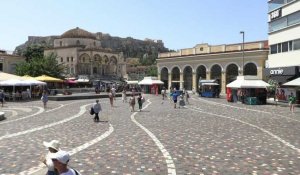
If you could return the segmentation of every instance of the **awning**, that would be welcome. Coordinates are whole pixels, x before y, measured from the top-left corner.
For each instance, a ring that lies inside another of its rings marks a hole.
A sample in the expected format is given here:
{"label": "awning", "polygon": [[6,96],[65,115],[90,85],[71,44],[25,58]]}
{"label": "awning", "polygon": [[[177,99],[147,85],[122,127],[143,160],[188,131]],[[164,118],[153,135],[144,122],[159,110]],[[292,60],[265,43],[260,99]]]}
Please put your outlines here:
{"label": "awning", "polygon": [[220,84],[217,83],[202,83],[202,85],[212,85],[215,86]]}
{"label": "awning", "polygon": [[283,86],[300,86],[300,78],[297,78],[293,80],[283,84]]}
{"label": "awning", "polygon": [[9,79],[11,80],[0,81],[0,86],[30,86],[31,84],[29,82],[21,80],[15,79]]}
{"label": "awning", "polygon": [[81,83],[88,83],[89,81],[89,79],[79,79],[77,80],[76,81],[76,82]]}
{"label": "awning", "polygon": [[165,83],[159,80],[158,81],[156,77],[144,77],[144,79],[137,84],[142,85],[150,85],[159,84],[163,84]]}
{"label": "awning", "polygon": [[129,84],[138,84],[138,81],[126,81],[128,85]]}
{"label": "awning", "polygon": [[271,85],[267,83],[262,80],[260,80],[255,76],[238,76],[236,80],[226,85],[226,87],[231,88],[265,88]]}
{"label": "awning", "polygon": [[50,82],[63,82],[63,80],[56,78],[45,75],[42,75],[34,78],[39,81]]}
{"label": "awning", "polygon": [[0,72],[0,81],[10,80],[11,79],[24,80],[24,78],[13,74],[3,73],[5,72]]}

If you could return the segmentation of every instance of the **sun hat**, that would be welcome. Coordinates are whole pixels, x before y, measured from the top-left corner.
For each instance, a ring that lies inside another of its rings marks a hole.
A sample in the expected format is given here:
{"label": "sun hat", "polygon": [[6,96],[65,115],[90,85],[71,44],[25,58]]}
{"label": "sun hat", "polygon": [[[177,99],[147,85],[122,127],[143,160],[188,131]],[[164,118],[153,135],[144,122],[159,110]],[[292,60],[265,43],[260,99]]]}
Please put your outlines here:
{"label": "sun hat", "polygon": [[59,151],[55,153],[51,153],[50,156],[51,159],[54,159],[62,163],[63,164],[67,164],[70,159],[70,156],[68,152],[67,151],[59,150]]}
{"label": "sun hat", "polygon": [[59,146],[60,148],[60,144],[58,140],[53,140],[49,142],[45,142],[44,140],[43,145],[46,146],[48,148],[52,148],[58,151],[60,150]]}

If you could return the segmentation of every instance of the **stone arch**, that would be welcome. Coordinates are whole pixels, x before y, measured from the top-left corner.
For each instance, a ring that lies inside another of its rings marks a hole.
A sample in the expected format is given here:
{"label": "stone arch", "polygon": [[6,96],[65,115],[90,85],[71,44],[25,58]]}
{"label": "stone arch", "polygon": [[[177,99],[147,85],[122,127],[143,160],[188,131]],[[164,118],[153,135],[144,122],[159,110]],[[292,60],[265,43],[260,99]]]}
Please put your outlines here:
{"label": "stone arch", "polygon": [[174,66],[171,70],[172,70],[171,74],[171,78],[172,84],[170,85],[174,88],[179,89],[180,87],[180,68],[178,66]]}
{"label": "stone arch", "polygon": [[84,53],[80,55],[79,58],[78,70],[79,74],[90,74],[91,72],[91,66],[90,59],[91,59],[90,55],[86,54],[88,53]]}
{"label": "stone arch", "polygon": [[102,65],[103,63],[102,68],[102,75],[107,74],[108,70],[108,66],[109,60],[107,55],[104,55],[102,61]]}
{"label": "stone arch", "polygon": [[244,69],[244,75],[252,75],[257,76],[257,65],[256,64],[252,62],[249,62],[245,64]]}
{"label": "stone arch", "polygon": [[186,67],[190,67],[192,70],[193,73],[194,71],[193,66],[192,66],[188,64],[186,66],[185,64],[182,68],[183,71]]}
{"label": "stone arch", "polygon": [[214,64],[210,69],[211,76],[210,79],[213,79],[217,80],[218,84],[219,84],[219,88],[222,89],[221,85],[222,87],[221,77],[222,79],[221,75],[222,77],[222,68],[220,64]]}
{"label": "stone arch", "polygon": [[114,56],[113,56],[109,58],[109,61],[107,67],[107,74],[117,74],[117,58]]}
{"label": "stone arch", "polygon": [[229,63],[226,67],[226,83],[225,83],[226,85],[230,83],[235,80],[239,73],[239,68],[237,64],[235,63]]}
{"label": "stone arch", "polygon": [[199,86],[199,80],[202,79],[206,79],[206,73],[207,67],[204,65],[198,65],[197,69],[196,70],[196,87],[198,92]]}
{"label": "stone arch", "polygon": [[164,82],[164,85],[167,89],[169,86],[168,81],[169,81],[168,77],[169,79],[168,72],[169,72],[167,68],[165,67],[163,67],[160,72],[161,77],[161,81]]}
{"label": "stone arch", "polygon": [[192,79],[193,75],[191,74],[193,74],[193,70],[191,66],[185,66],[185,68],[183,70],[183,79],[184,83],[183,86],[185,90],[192,90]]}

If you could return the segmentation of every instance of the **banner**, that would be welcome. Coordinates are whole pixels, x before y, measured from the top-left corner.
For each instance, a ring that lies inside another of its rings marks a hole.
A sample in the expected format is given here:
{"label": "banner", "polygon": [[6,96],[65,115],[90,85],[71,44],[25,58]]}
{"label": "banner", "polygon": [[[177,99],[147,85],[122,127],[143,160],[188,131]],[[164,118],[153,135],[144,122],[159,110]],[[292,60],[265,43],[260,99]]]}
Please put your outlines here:
{"label": "banner", "polygon": [[287,102],[289,97],[291,94],[292,92],[295,97],[296,95],[296,91],[295,89],[287,88],[277,88],[276,91],[276,98],[278,101],[282,101]]}

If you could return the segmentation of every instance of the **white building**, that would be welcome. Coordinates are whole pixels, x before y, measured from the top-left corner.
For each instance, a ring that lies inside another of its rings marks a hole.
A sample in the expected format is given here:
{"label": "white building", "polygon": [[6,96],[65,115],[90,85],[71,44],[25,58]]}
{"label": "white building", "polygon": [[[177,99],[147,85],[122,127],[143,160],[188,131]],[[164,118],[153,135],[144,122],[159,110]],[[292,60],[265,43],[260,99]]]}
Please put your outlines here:
{"label": "white building", "polygon": [[294,78],[299,76],[300,56],[300,0],[268,0],[269,12],[268,11],[269,18],[269,42],[270,50],[267,63],[266,64],[267,69],[266,70],[265,75],[271,78],[280,80],[279,83],[283,83]]}

